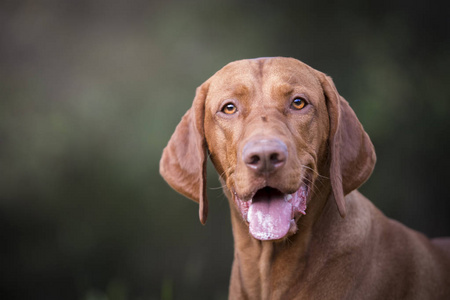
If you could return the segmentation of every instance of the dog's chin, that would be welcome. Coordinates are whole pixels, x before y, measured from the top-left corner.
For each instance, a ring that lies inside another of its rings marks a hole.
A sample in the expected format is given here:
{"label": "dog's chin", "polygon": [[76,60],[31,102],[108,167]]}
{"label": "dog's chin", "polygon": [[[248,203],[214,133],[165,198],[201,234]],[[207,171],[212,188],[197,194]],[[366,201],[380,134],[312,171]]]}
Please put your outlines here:
{"label": "dog's chin", "polygon": [[290,194],[283,193],[279,190],[275,188],[266,186],[255,191],[253,196],[250,200],[242,201],[238,194],[234,193],[233,197],[239,211],[243,219],[249,227],[250,234],[256,239],[264,241],[273,241],[282,240],[291,235],[295,234],[298,231],[297,222],[300,217],[306,214],[308,196],[310,191],[309,181],[305,180],[295,192]]}

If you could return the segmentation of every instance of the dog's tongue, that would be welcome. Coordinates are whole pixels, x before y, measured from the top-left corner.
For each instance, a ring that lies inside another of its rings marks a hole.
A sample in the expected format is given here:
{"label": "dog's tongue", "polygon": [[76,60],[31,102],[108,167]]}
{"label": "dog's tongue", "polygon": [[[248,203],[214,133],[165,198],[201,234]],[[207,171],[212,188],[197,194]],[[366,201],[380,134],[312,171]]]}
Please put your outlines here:
{"label": "dog's tongue", "polygon": [[280,239],[286,235],[290,227],[292,208],[292,204],[285,201],[283,194],[275,190],[269,189],[264,189],[257,192],[252,201],[252,203],[249,209],[247,219],[249,223],[249,230],[253,237],[260,240],[273,240]]}

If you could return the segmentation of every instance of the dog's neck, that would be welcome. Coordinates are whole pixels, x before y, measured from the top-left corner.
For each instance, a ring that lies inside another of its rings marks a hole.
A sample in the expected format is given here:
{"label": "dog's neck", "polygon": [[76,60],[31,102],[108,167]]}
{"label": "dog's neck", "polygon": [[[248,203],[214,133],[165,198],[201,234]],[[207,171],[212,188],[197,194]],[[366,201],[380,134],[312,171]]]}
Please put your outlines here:
{"label": "dog's neck", "polygon": [[[325,185],[315,193],[308,206],[307,213],[298,220],[298,232],[282,241],[261,241],[254,238],[250,235],[249,230],[235,206],[230,194],[226,192],[230,204],[235,253],[232,274],[233,279],[230,286],[230,293],[235,289],[240,289],[239,293],[246,293],[254,295],[260,295],[259,299],[280,299],[286,296],[285,292],[289,292],[288,288],[284,289],[280,288],[285,285],[290,288],[303,282],[302,278],[312,257],[317,257],[313,252],[313,240],[317,240],[324,226],[316,226],[316,221],[320,220],[321,214],[332,214],[339,217],[334,201],[327,201],[331,191],[330,185]],[[281,291],[280,295],[273,295],[274,290]],[[275,278],[280,282],[274,282]]]}

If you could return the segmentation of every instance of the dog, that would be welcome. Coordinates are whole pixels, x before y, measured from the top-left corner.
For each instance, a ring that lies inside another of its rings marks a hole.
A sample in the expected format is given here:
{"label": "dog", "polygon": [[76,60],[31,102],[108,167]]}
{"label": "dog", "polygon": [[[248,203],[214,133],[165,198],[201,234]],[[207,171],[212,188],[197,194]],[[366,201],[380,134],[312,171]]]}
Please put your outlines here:
{"label": "dog", "polygon": [[206,191],[206,162],[209,155],[219,175],[225,194],[229,200],[235,251],[229,290],[229,299],[450,299],[450,240],[445,238],[430,240],[423,235],[385,216],[357,190],[370,176],[375,166],[376,156],[372,142],[346,100],[340,96],[330,77],[293,58],[274,57],[235,61],[222,68],[198,88],[192,106],[181,120],[163,152],[160,164],[160,173],[172,188],[183,195],[199,203],[199,217],[202,224],[206,222],[208,211]]}

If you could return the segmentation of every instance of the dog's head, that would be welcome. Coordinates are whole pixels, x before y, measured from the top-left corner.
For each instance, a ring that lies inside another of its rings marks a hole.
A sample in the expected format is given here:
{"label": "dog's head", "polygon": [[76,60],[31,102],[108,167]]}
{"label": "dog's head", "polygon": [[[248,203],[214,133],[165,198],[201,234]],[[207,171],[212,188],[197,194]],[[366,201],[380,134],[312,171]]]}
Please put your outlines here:
{"label": "dog's head", "polygon": [[198,88],[192,106],[181,120],[164,151],[160,164],[160,173],[176,191],[200,203],[199,215],[202,223],[206,222],[208,206],[206,195],[206,162],[208,151],[215,167],[225,185],[234,207],[249,226],[250,233],[256,238],[262,240],[278,240],[296,232],[298,219],[307,212],[307,208],[314,200],[314,190],[323,188],[325,183],[331,185],[332,195],[343,218],[346,213],[344,196],[357,188],[369,178],[375,163],[375,154],[372,143],[349,105],[338,93],[330,77],[292,58],[262,58],[232,62],[224,67]]}

